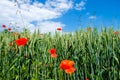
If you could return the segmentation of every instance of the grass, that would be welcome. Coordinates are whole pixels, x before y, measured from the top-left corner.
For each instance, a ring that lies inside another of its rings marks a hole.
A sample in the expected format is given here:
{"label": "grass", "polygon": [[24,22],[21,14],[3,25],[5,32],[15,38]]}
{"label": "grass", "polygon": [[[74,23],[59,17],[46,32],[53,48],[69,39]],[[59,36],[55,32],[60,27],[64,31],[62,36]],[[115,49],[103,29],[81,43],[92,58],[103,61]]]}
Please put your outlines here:
{"label": "grass", "polygon": [[[29,31],[25,31],[21,33],[20,32],[20,36],[17,36],[13,35],[13,32],[5,31],[1,32],[0,35],[0,80],[84,80],[87,78],[90,80],[120,80],[120,34],[114,34],[115,31],[111,28],[107,29],[109,30],[104,29],[100,32],[97,31],[97,29],[88,30],[82,30],[76,31],[73,35],[72,33],[66,34],[62,34],[62,35],[56,32],[54,35],[49,34],[45,34],[41,35],[39,31],[32,34],[29,33]],[[71,74],[67,74],[62,70],[59,68],[60,62],[65,59],[72,60],[76,63],[75,64],[74,67],[77,68],[75,72]],[[21,37],[27,37],[28,39],[28,44],[23,47],[18,47],[15,43],[14,41]],[[48,52],[49,48],[50,50],[52,48],[56,48],[57,52],[57,58],[52,58]],[[7,45],[10,43],[14,44],[11,46]]]}

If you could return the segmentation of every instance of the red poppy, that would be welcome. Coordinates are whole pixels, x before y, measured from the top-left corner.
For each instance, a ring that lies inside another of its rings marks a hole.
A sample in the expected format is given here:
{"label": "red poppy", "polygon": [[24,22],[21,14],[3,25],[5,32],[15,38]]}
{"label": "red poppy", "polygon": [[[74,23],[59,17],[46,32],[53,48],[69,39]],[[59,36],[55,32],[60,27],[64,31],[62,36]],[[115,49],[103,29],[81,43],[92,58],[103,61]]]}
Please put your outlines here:
{"label": "red poppy", "polygon": [[52,59],[53,58],[56,58],[57,56],[57,54],[55,53],[53,54],[51,54]]}
{"label": "red poppy", "polygon": [[19,36],[20,34],[16,32],[12,33],[15,35],[13,36]]}
{"label": "red poppy", "polygon": [[7,45],[11,46],[14,44],[10,43]]}
{"label": "red poppy", "polygon": [[28,41],[28,39],[26,38],[22,38],[15,40],[15,43],[19,46],[25,46]]}
{"label": "red poppy", "polygon": [[89,78],[85,78],[85,80],[89,80]]}
{"label": "red poppy", "polygon": [[44,35],[42,33],[38,35],[41,37]]}
{"label": "red poppy", "polygon": [[48,64],[44,64],[45,68],[46,67],[50,66]]}
{"label": "red poppy", "polygon": [[22,57],[26,58],[30,57],[26,54]]}
{"label": "red poppy", "polygon": [[2,28],[6,28],[6,24],[5,26],[3,23]]}
{"label": "red poppy", "polygon": [[10,31],[13,29],[9,28],[6,30]]}
{"label": "red poppy", "polygon": [[44,35],[42,34],[41,32],[40,36]]}
{"label": "red poppy", "polygon": [[13,51],[17,49],[13,47],[11,50],[13,50]]}
{"label": "red poppy", "polygon": [[115,31],[114,34],[117,35],[120,33],[117,31]]}
{"label": "red poppy", "polygon": [[73,67],[72,67],[68,69],[65,69],[65,71],[68,75],[69,74],[73,73],[76,69]]}
{"label": "red poppy", "polygon": [[56,49],[54,48],[47,51],[51,54],[52,54],[56,53]]}
{"label": "red poppy", "polygon": [[56,50],[55,48],[51,49],[47,51],[51,54],[51,57],[56,58],[57,57]]}
{"label": "red poppy", "polygon": [[63,29],[59,27],[59,28],[56,29],[59,31],[61,31]]}
{"label": "red poppy", "polygon": [[68,74],[69,74],[73,73],[75,70],[74,66],[73,68],[74,64],[74,61],[68,60],[63,60],[60,64],[60,69],[66,70],[64,71]]}
{"label": "red poppy", "polygon": [[88,26],[87,31],[91,31],[91,28],[89,27]]}

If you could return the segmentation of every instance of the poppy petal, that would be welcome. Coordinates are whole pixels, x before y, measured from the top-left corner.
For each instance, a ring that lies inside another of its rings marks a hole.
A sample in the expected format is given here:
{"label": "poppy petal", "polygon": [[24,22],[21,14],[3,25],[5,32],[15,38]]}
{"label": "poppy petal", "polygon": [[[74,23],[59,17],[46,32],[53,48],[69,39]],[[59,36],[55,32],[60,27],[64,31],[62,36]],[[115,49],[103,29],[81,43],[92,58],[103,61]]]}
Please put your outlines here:
{"label": "poppy petal", "polygon": [[57,56],[57,54],[55,53],[53,54],[51,54],[52,59],[53,58],[56,58]]}
{"label": "poppy petal", "polygon": [[70,69],[66,69],[65,71],[68,75],[69,74],[73,73],[76,69],[72,67]]}

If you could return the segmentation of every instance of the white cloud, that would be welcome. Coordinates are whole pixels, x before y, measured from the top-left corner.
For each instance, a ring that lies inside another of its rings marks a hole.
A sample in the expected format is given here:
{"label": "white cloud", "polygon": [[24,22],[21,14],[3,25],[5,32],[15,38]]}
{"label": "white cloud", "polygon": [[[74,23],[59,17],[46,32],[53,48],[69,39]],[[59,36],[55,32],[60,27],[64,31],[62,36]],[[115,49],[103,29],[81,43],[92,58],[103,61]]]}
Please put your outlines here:
{"label": "white cloud", "polygon": [[98,18],[94,15],[87,17],[90,19],[94,19]]}
{"label": "white cloud", "polygon": [[87,3],[84,1],[79,2],[81,3],[76,3],[75,5],[75,9],[77,10],[81,10],[80,11],[85,9],[85,5]]}
{"label": "white cloud", "polygon": [[[19,9],[17,6],[13,6],[18,3],[14,3],[14,0],[1,0],[0,3],[0,12],[1,10],[0,17],[0,22],[1,26],[3,24],[9,25],[9,23],[13,22],[20,26],[20,28],[24,28],[22,27],[27,26],[27,28],[32,28],[30,29],[33,33],[33,29],[34,30],[38,28],[39,28],[44,31],[41,32],[49,32],[47,31],[51,32],[55,30],[55,28],[60,26],[61,27],[65,26],[65,25],[59,22],[53,22],[52,19],[58,18],[62,16],[65,12],[72,8],[72,4],[73,5],[71,0],[46,0],[45,4],[38,2],[33,2],[31,5],[31,0],[17,0],[18,2]],[[33,24],[30,22],[34,22],[33,21],[41,22],[39,23],[40,27]]]}
{"label": "white cloud", "polygon": [[[46,21],[44,22],[45,23],[41,22],[37,25],[39,26],[38,29],[42,32],[40,33],[44,33],[44,31],[47,32],[55,32],[58,27],[64,27],[65,25],[59,22]],[[42,27],[43,26],[45,27]]]}
{"label": "white cloud", "polygon": [[72,9],[73,3],[72,5],[72,0],[47,0],[45,4],[48,9],[49,7],[50,11],[52,9],[57,12],[63,12],[69,10],[71,7]]}

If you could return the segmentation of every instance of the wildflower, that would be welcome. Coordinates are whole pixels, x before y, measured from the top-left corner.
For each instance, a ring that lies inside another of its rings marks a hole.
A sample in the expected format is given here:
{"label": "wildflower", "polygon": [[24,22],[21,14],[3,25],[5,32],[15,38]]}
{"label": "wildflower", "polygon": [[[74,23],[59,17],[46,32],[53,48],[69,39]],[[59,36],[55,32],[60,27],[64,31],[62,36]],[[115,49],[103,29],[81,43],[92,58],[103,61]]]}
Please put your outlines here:
{"label": "wildflower", "polygon": [[15,40],[15,43],[19,46],[25,46],[28,41],[28,39],[26,38],[22,38]]}
{"label": "wildflower", "polygon": [[13,36],[19,36],[20,34],[16,32],[12,33],[15,35]]}
{"label": "wildflower", "polygon": [[41,37],[44,35],[42,33],[38,35]]}
{"label": "wildflower", "polygon": [[117,35],[120,33],[117,31],[115,31],[114,34]]}
{"label": "wildflower", "polygon": [[71,69],[67,69],[64,71],[68,74],[70,74],[74,72],[75,70],[75,68],[73,67],[69,68]]}
{"label": "wildflower", "polygon": [[53,58],[56,58],[57,56],[57,54],[55,53],[53,54],[51,54],[52,59]]}
{"label": "wildflower", "polygon": [[46,67],[50,66],[46,63],[46,64],[43,65]]}
{"label": "wildflower", "polygon": [[2,28],[6,28],[6,24],[5,26],[3,23]]}
{"label": "wildflower", "polygon": [[89,27],[88,26],[87,31],[91,31],[91,28]]}
{"label": "wildflower", "polygon": [[13,47],[11,50],[14,51],[17,49]]}
{"label": "wildflower", "polygon": [[42,34],[41,32],[40,36],[44,35]]}
{"label": "wildflower", "polygon": [[11,46],[14,44],[10,43],[7,45]]}
{"label": "wildflower", "polygon": [[59,31],[61,31],[63,29],[59,27],[59,28],[56,29]]}
{"label": "wildflower", "polygon": [[29,56],[26,54],[23,55],[24,58],[28,58]]}
{"label": "wildflower", "polygon": [[47,51],[51,54],[52,54],[56,53],[56,49],[54,48]]}
{"label": "wildflower", "polygon": [[85,78],[85,80],[89,80],[89,78]]}
{"label": "wildflower", "polygon": [[73,68],[74,64],[74,61],[68,60],[64,60],[62,61],[61,61],[60,65],[60,69],[66,70],[64,71],[68,74],[69,74],[73,73],[75,70],[74,66]]}
{"label": "wildflower", "polygon": [[13,29],[9,28],[6,30],[10,31]]}
{"label": "wildflower", "polygon": [[56,58],[57,57],[56,50],[55,48],[51,49],[47,51],[51,54],[51,57]]}

